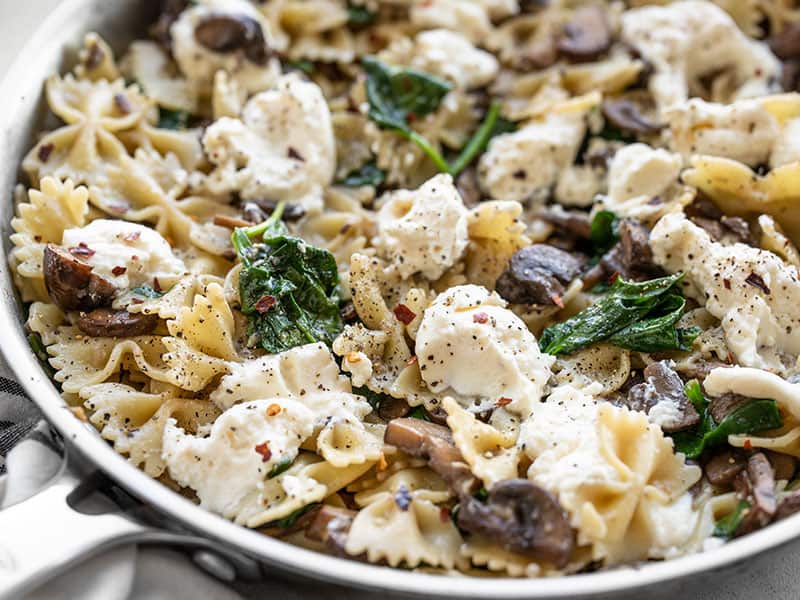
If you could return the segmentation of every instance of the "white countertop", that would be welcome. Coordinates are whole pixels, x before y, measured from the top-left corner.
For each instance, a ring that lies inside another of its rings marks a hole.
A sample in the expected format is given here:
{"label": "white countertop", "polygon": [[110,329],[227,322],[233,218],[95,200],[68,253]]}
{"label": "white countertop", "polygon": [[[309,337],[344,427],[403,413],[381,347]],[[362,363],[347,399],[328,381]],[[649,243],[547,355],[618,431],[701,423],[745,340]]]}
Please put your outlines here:
{"label": "white countertop", "polygon": [[[721,578],[708,577],[702,584],[694,583],[681,590],[677,597],[674,593],[662,600],[683,600],[691,598],[706,600],[792,600],[800,598],[800,545],[795,545],[782,551],[775,552],[771,559],[759,561],[750,568],[743,566],[738,576]],[[0,0],[0,30],[2,34],[0,46],[0,72],[5,73],[29,35],[60,0]],[[276,582],[270,598],[283,598],[339,600],[365,600],[377,594],[351,592],[335,586],[306,583],[287,584],[282,582]],[[661,600],[661,596],[655,591],[633,597]],[[248,596],[249,585],[239,590]],[[140,0],[146,3],[157,0]]]}

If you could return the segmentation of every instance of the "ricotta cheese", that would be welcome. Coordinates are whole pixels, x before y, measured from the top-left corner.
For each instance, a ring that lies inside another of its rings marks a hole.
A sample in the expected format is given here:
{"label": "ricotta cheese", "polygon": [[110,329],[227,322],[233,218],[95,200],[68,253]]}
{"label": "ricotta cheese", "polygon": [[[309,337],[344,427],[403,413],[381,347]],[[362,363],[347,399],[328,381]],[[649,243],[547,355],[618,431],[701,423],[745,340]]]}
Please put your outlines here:
{"label": "ricotta cheese", "polygon": [[655,262],[671,272],[685,272],[689,293],[699,300],[711,314],[720,319],[728,347],[742,366],[783,371],[787,362],[793,363],[800,351],[800,282],[797,268],[784,262],[774,253],[739,243],[727,246],[713,241],[707,232],[694,224],[681,214],[670,214],[661,218],[651,233],[650,244],[653,250]]}
{"label": "ricotta cheese", "polygon": [[463,256],[468,244],[468,213],[450,175],[440,174],[429,180],[417,190],[400,190],[388,194],[378,213],[378,237],[372,242],[397,268],[405,280],[418,272],[430,280],[438,279]]}
{"label": "ricotta cheese", "polygon": [[416,68],[439,76],[452,82],[457,88],[470,89],[486,85],[494,79],[499,69],[499,63],[492,54],[474,47],[467,38],[460,34],[444,29],[437,29],[420,33],[416,36],[414,54],[410,65]]}
{"label": "ricotta cheese", "polygon": [[587,129],[581,111],[551,112],[540,120],[532,122],[515,132],[494,137],[478,163],[479,185],[494,199],[524,201],[546,196],[557,181],[561,172],[573,164]]}
{"label": "ricotta cheese", "polygon": [[155,230],[149,227],[121,220],[98,219],[81,228],[66,229],[63,234],[62,245],[67,248],[76,248],[84,251],[79,254],[79,258],[93,267],[93,272],[110,280],[121,290],[142,285],[148,285],[167,289],[188,271],[183,261],[175,256],[168,242]]}
{"label": "ricotta cheese", "polygon": [[682,165],[682,156],[660,149],[655,149],[645,144],[637,143],[623,147],[615,153],[609,169],[608,180],[608,192],[603,201],[604,207],[619,216],[636,218],[644,220],[653,215],[664,210],[664,204],[669,200],[678,181]]}
{"label": "ricotta cheese", "polygon": [[492,404],[504,397],[512,401],[504,408],[526,417],[540,400],[551,373],[550,368],[555,358],[540,352],[535,338],[522,320],[506,308],[506,302],[496,294],[474,284],[454,287],[439,295],[425,311],[417,334],[416,349],[422,379],[435,394],[452,391],[463,398],[487,400]]}
{"label": "ricotta cheese", "polygon": [[721,8],[710,2],[695,0],[686,0],[663,6],[648,6],[624,11],[621,20],[621,39],[635,48],[655,69],[649,80],[649,88],[660,107],[665,108],[688,99],[691,89],[698,87],[702,78],[725,72],[733,74],[733,99],[765,95],[780,80],[781,64],[763,43],[752,40],[740,31],[733,19]]}
{"label": "ricotta cheese", "polygon": [[199,95],[209,96],[212,89],[214,77],[217,71],[222,70],[228,72],[241,88],[250,93],[254,93],[269,88],[280,75],[280,62],[276,59],[270,59],[267,65],[259,65],[248,60],[242,52],[215,52],[198,43],[195,36],[195,27],[208,16],[223,14],[227,15],[248,17],[260,24],[267,46],[272,42],[269,24],[261,13],[252,3],[245,0],[203,0],[184,10],[170,28],[172,43],[172,53],[180,70]]}
{"label": "ricotta cheese", "polygon": [[277,201],[286,201],[302,205],[310,212],[321,210],[323,188],[332,182],[336,163],[336,148],[329,109],[321,90],[316,84],[304,80],[296,74],[282,76],[274,88],[256,95],[246,103],[240,119],[223,117],[208,127],[203,138],[203,145],[210,160],[217,168],[209,175],[207,184],[211,191],[219,194],[237,191],[243,199],[267,198]]}

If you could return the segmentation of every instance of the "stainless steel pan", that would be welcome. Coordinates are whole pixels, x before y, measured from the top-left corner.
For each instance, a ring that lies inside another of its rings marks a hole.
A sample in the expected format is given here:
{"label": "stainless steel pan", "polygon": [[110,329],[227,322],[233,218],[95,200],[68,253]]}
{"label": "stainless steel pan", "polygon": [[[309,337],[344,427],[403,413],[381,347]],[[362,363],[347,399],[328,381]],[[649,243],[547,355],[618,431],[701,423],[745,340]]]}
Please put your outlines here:
{"label": "stainless steel pan", "polygon": [[[800,537],[800,515],[709,552],[661,563],[556,579],[532,580],[433,576],[362,564],[310,552],[240,527],[203,510],[137,470],[100,438],[94,429],[73,417],[29,348],[23,331],[22,307],[14,291],[6,260],[13,207],[12,190],[19,177],[18,164],[46,117],[42,88],[45,78],[71,59],[66,49],[78,47],[84,33],[95,29],[121,49],[142,26],[154,10],[155,0],[65,0],[28,43],[0,88],[2,139],[0,146],[0,223],[2,227],[3,255],[0,259],[0,347],[18,379],[65,442],[70,462],[79,468],[64,468],[51,486],[33,498],[0,512],[0,596],[12,597],[84,556],[129,541],[176,544],[190,548],[199,564],[221,578],[256,577],[270,569],[358,587],[433,597],[550,598],[618,597],[641,592],[645,586],[651,591],[675,590],[679,597],[696,582],[709,576],[763,566],[768,558],[754,558]],[[105,476],[140,502],[138,509],[91,515],[73,509],[77,499],[96,489]],[[140,519],[141,507],[149,507],[151,518]]]}

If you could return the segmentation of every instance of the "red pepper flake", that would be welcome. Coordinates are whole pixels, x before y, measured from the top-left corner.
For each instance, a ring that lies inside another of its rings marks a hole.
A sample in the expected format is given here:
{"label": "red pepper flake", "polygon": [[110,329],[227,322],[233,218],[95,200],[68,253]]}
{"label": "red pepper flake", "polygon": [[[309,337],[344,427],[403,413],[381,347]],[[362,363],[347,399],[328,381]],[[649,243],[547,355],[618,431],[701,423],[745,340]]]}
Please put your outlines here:
{"label": "red pepper flake", "polygon": [[731,283],[729,279],[725,278],[723,280],[723,284],[726,290],[731,290]]}
{"label": "red pepper flake", "polygon": [[406,119],[408,123],[412,123],[416,121],[418,117],[415,113],[411,112],[409,112],[406,117]]}
{"label": "red pepper flake", "polygon": [[451,510],[447,507],[444,506],[440,508],[439,516],[441,523],[447,523],[451,518]]}
{"label": "red pepper flake", "polygon": [[79,257],[89,257],[93,256],[96,252],[92,249],[84,242],[80,242],[77,247],[72,247],[68,249],[70,253],[74,256]]}
{"label": "red pepper flake", "polygon": [[609,285],[614,283],[620,276],[620,272],[619,271],[615,271],[608,277],[607,282]]}
{"label": "red pepper flake", "polygon": [[403,304],[399,304],[393,310],[394,314],[399,321],[406,325],[410,324],[415,318],[416,314],[407,306]]}
{"label": "red pepper flake", "polygon": [[751,441],[748,437],[748,439],[745,439],[743,446],[744,449],[747,450],[751,450],[753,446]]}
{"label": "red pepper flake", "polygon": [[412,356],[407,360],[405,364],[408,366],[413,365],[413,364],[418,362],[418,358],[415,354],[414,356]]}
{"label": "red pepper flake", "polygon": [[153,277],[153,289],[157,292],[161,292],[162,288],[159,281],[157,277]]}
{"label": "red pepper flake", "polygon": [[551,301],[552,300],[555,305],[562,309],[564,308],[564,304],[562,299],[560,295],[556,293],[552,293],[550,296]]}
{"label": "red pepper flake", "polygon": [[264,442],[255,446],[255,451],[262,456],[262,462],[267,462],[272,458],[272,453],[268,446],[268,442]]}
{"label": "red pepper flake", "polygon": [[280,413],[282,409],[280,405],[276,403],[271,403],[267,408],[266,415],[269,417],[274,416]]}
{"label": "red pepper flake", "polygon": [[124,274],[127,270],[127,268],[122,266],[115,266],[112,270],[112,274],[115,276],[119,276]]}
{"label": "red pepper flake", "polygon": [[302,162],[306,162],[304,158],[294,147],[290,146],[288,148],[288,157],[295,160]]}
{"label": "red pepper flake", "polygon": [[130,102],[128,98],[123,94],[116,94],[114,97],[114,102],[117,107],[121,113],[126,114],[130,114],[132,111],[132,107]]}
{"label": "red pepper flake", "polygon": [[498,407],[502,407],[507,405],[513,402],[512,398],[506,397],[502,397],[497,400],[496,404]]}
{"label": "red pepper flake", "polygon": [[255,310],[260,314],[265,314],[273,307],[278,303],[275,297],[270,295],[263,295],[254,305]]}
{"label": "red pepper flake", "polygon": [[37,154],[38,157],[41,162],[46,163],[51,155],[54,149],[54,144],[48,143],[49,144],[44,144],[39,147]]}
{"label": "red pepper flake", "polygon": [[482,312],[478,312],[473,314],[473,322],[475,323],[484,324],[488,322],[489,321],[489,317],[487,313]]}
{"label": "red pepper flake", "polygon": [[142,232],[138,231],[134,231],[127,233],[123,238],[124,242],[133,243],[137,241],[140,237]]}
{"label": "red pepper flake", "polygon": [[135,297],[131,299],[131,303],[134,304],[143,304],[144,302],[145,301],[140,298],[137,298]]}
{"label": "red pepper flake", "polygon": [[728,364],[733,364],[734,362],[734,357],[732,353],[730,352],[729,351],[726,358]]}
{"label": "red pepper flake", "polygon": [[754,272],[751,272],[744,281],[752,286],[757,288],[764,292],[765,294],[769,295],[771,292],[770,288],[768,287],[761,276]]}

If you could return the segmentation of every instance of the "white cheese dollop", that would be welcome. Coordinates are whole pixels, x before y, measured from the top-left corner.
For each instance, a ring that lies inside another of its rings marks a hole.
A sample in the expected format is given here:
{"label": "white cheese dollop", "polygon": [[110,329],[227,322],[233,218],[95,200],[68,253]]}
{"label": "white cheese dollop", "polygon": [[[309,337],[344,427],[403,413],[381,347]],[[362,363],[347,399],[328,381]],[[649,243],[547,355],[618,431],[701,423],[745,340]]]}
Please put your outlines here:
{"label": "white cheese dollop", "polygon": [[645,144],[638,143],[625,146],[616,152],[610,165],[608,177],[608,192],[603,201],[604,207],[620,216],[645,219],[664,209],[663,204],[669,200],[670,192],[678,181],[682,165],[681,156],[662,149],[655,149]]}
{"label": "white cheese dollop", "polygon": [[156,230],[142,225],[121,220],[98,219],[81,228],[66,229],[63,234],[62,245],[67,248],[77,248],[84,251],[75,255],[93,267],[93,272],[110,280],[121,290],[142,285],[156,286],[167,289],[188,271],[183,261],[175,256],[169,244]]}
{"label": "white cheese dollop", "polygon": [[397,268],[404,280],[418,272],[432,281],[439,278],[462,257],[468,244],[468,213],[450,175],[440,174],[429,180],[417,190],[400,190],[388,194],[378,213],[379,234],[373,243]]}
{"label": "white cheese dollop", "polygon": [[438,29],[419,33],[415,40],[414,56],[411,61],[411,66],[439,76],[450,81],[460,88],[469,89],[486,85],[494,79],[499,69],[499,63],[492,54],[474,47],[468,39],[458,33],[444,29]]}
{"label": "white cheese dollop", "polygon": [[241,119],[221,118],[207,128],[202,142],[210,160],[217,168],[209,175],[207,186],[216,193],[239,192],[243,199],[266,198],[300,204],[310,211],[321,210],[323,188],[332,182],[336,161],[336,149],[329,109],[321,90],[316,84],[304,80],[294,73],[282,77],[273,89],[259,94],[250,99],[243,109]]}
{"label": "white cheese dollop", "polygon": [[705,304],[706,309],[720,320],[728,347],[742,366],[781,370],[800,353],[800,278],[796,267],[786,264],[776,254],[741,243],[726,245],[713,241],[707,232],[694,224],[683,215],[675,213],[662,217],[651,232],[650,243],[653,250],[655,262],[671,272],[684,272],[689,286],[687,292]]}
{"label": "white cheese dollop", "polygon": [[655,69],[649,80],[649,89],[660,107],[665,108],[686,100],[701,78],[724,71],[733,74],[734,99],[765,95],[780,77],[781,65],[765,44],[753,40],[740,31],[733,19],[721,8],[710,2],[698,0],[688,0],[671,3],[665,6],[648,6],[625,11],[622,15],[621,39],[635,48]]}
{"label": "white cheese dollop", "polygon": [[521,415],[529,414],[533,405],[539,402],[551,374],[550,368],[555,358],[540,352],[535,338],[521,319],[505,307],[506,303],[497,294],[477,285],[464,285],[454,287],[439,295],[431,305],[425,309],[416,339],[416,352],[422,378],[432,391],[439,393],[451,390],[462,397],[487,400],[493,403],[502,398],[512,400],[505,408]]}
{"label": "white cheese dollop", "polygon": [[352,389],[348,378],[340,373],[339,369],[331,353],[322,342],[298,347],[279,353],[230,364],[229,373],[222,378],[219,385],[210,395],[210,400],[224,411],[237,403],[261,398],[288,397],[301,397],[307,394],[332,391],[349,393]]}
{"label": "white cheese dollop", "polygon": [[546,195],[559,178],[560,173],[574,163],[586,130],[583,113],[573,112],[550,113],[540,121],[535,121],[514,132],[494,137],[479,162],[478,169],[480,185],[493,199],[524,201]]}
{"label": "white cheese dollop", "polygon": [[214,15],[226,15],[247,17],[257,22],[260,26],[268,47],[272,41],[269,24],[262,14],[252,3],[245,0],[204,0],[184,10],[170,28],[172,43],[172,53],[180,70],[199,95],[204,96],[210,95],[215,74],[221,70],[228,72],[241,88],[250,93],[254,93],[269,88],[280,75],[280,62],[276,59],[270,59],[266,65],[261,65],[251,62],[241,51],[229,52],[217,52],[210,50],[199,43],[195,36],[195,28],[204,19]]}

